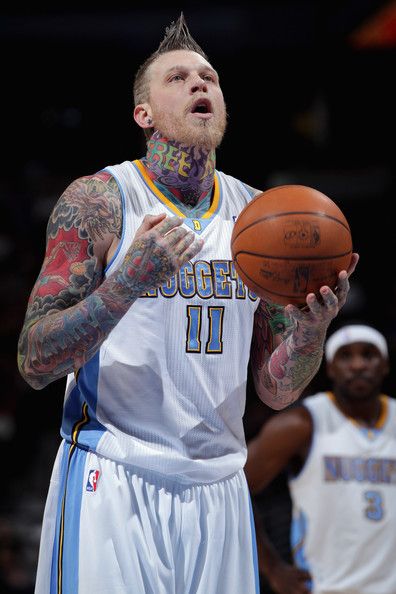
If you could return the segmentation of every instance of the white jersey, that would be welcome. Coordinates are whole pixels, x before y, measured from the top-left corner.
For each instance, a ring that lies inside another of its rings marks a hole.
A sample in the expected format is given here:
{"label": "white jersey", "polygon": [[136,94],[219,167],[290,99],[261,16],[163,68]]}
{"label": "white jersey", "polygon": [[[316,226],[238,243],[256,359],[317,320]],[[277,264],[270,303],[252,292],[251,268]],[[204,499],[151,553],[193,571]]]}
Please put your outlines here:
{"label": "white jersey", "polygon": [[122,236],[117,252],[105,272],[107,277],[120,266],[139,226],[146,214],[157,215],[164,212],[183,217],[185,225],[205,241],[200,253],[163,286],[140,297],[130,308],[102,345],[94,357],[77,373],[77,381],[72,373],[68,378],[61,434],[66,440],[111,459],[174,477],[181,482],[195,483],[216,481],[235,473],[245,465],[246,451],[242,420],[244,412],[248,362],[252,333],[254,313],[258,304],[256,296],[248,291],[237,275],[231,257],[230,240],[235,218],[252,197],[253,191],[236,179],[219,172],[215,173],[214,197],[208,211],[198,219],[187,218],[154,186],[141,161],[127,162],[105,168],[117,181],[123,201],[123,223]]}
{"label": "white jersey", "polygon": [[332,394],[321,393],[305,399],[303,403],[311,413],[314,426],[313,439],[309,455],[300,474],[289,482],[293,506],[292,544],[296,563],[308,569],[313,577],[313,594],[396,594],[396,400],[381,395],[383,411],[375,429],[364,429],[342,414],[334,403]]}

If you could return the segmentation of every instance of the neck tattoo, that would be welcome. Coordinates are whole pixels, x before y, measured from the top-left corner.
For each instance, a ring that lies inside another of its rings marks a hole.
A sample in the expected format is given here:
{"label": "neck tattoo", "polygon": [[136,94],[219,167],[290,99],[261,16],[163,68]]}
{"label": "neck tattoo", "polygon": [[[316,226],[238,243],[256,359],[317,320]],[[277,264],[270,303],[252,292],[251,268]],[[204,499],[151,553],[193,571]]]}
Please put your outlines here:
{"label": "neck tattoo", "polygon": [[168,198],[185,214],[190,215],[193,210],[195,215],[209,209],[214,181],[215,163],[215,150],[209,151],[195,147],[190,147],[175,141],[169,141],[156,131],[148,142],[146,156],[142,160],[148,171],[149,176],[161,192]]}

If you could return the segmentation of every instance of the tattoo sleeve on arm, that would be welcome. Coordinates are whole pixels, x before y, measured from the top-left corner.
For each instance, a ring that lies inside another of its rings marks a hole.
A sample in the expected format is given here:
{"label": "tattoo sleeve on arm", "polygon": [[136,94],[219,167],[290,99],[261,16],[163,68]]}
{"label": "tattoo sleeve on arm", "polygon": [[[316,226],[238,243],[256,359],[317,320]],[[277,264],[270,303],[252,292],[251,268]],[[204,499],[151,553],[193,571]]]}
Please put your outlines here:
{"label": "tattoo sleeve on arm", "polygon": [[270,304],[262,299],[255,314],[251,354],[251,364],[255,387],[259,397],[267,402],[269,394],[274,400],[277,396],[277,384],[275,380],[269,372],[268,366],[271,355],[276,347],[275,343],[278,337],[284,336],[289,330],[290,322],[284,313],[283,308],[275,304]]}
{"label": "tattoo sleeve on arm", "polygon": [[256,390],[260,398],[270,406],[274,408],[283,408],[296,400],[317,371],[320,365],[323,351],[323,346],[309,335],[309,330],[304,331],[300,328],[296,328],[285,313],[281,306],[266,303],[262,300],[256,313],[251,355],[252,371]]}
{"label": "tattoo sleeve on arm", "polygon": [[81,367],[92,357],[135,300],[148,290],[161,285],[169,279],[183,260],[195,254],[201,245],[191,246],[191,235],[186,239],[187,230],[179,229],[181,220],[176,217],[164,217],[157,225],[143,224],[139,228],[119,268],[103,281],[105,256],[115,238],[121,238],[121,204],[118,189],[113,178],[103,181],[103,173],[89,178],[83,178],[70,186],[56,206],[48,224],[46,256],[39,277],[33,290],[19,344],[18,364],[22,377],[36,389]]}
{"label": "tattoo sleeve on arm", "polygon": [[103,253],[111,238],[120,237],[121,227],[121,207],[118,189],[114,179],[107,173],[101,172],[93,176],[77,180],[69,186],[56,205],[47,225],[47,245],[43,265],[30,297],[24,325],[19,339],[18,362],[21,374],[34,388],[39,388],[79,367],[92,356],[125,311],[125,306],[121,307],[115,302],[112,309],[106,306],[100,295],[92,293],[99,287],[103,277]]}

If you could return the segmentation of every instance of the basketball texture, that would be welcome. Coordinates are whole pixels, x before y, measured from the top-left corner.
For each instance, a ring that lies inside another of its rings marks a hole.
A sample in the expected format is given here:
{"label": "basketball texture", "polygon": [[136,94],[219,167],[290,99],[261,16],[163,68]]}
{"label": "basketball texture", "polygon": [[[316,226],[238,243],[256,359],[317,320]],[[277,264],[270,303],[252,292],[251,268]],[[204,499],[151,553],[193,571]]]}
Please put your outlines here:
{"label": "basketball texture", "polygon": [[245,285],[263,299],[283,305],[289,304],[304,305],[307,294],[313,292],[317,294],[320,287],[326,285],[333,289],[336,287],[339,272],[349,267],[352,254],[352,239],[349,225],[342,211],[331,199],[316,189],[301,185],[285,185],[272,188],[256,196],[241,212],[234,226],[231,241],[232,256],[238,273]]}

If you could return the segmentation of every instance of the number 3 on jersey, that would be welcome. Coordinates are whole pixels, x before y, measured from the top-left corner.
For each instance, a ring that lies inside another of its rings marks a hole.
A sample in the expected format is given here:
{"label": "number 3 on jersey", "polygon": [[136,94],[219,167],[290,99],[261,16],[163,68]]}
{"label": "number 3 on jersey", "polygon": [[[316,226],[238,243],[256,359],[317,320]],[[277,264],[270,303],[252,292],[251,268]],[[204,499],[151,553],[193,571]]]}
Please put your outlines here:
{"label": "number 3 on jersey", "polygon": [[224,306],[210,306],[206,307],[189,305],[187,308],[187,318],[188,322],[187,326],[186,351],[192,353],[200,353],[202,349],[201,335],[202,327],[202,310],[206,308],[208,317],[208,336],[206,337],[205,353],[210,354],[221,354],[223,350],[222,334],[223,328]]}
{"label": "number 3 on jersey", "polygon": [[367,518],[371,520],[378,521],[382,519],[384,514],[383,501],[381,493],[377,491],[364,491],[364,497],[368,505],[365,509],[365,514]]}

